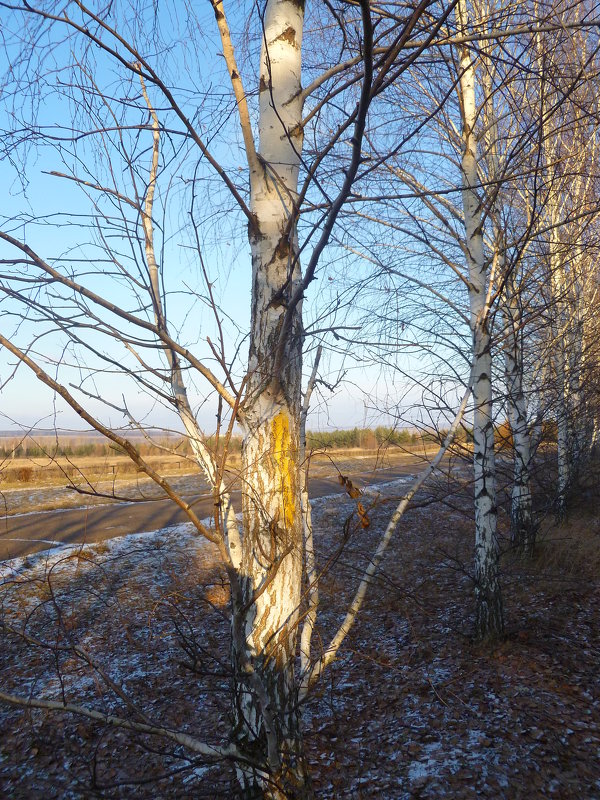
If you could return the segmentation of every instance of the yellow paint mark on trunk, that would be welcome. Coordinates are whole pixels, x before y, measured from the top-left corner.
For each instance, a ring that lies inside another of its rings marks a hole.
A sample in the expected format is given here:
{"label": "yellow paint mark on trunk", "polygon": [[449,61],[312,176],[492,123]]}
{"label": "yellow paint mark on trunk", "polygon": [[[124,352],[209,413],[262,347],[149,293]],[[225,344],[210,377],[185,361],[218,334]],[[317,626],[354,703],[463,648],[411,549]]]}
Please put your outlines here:
{"label": "yellow paint mark on trunk", "polygon": [[277,470],[279,474],[285,524],[288,529],[293,526],[295,505],[293,472],[294,466],[292,456],[292,444],[288,414],[282,409],[272,421],[273,449],[273,454]]}

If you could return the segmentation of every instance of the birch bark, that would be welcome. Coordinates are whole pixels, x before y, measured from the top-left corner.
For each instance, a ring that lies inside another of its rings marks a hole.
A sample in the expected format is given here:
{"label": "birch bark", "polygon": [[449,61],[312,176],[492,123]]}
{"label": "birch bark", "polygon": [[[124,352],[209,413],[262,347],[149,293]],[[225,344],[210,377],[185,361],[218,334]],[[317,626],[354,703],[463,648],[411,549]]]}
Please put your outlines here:
{"label": "birch bark", "polygon": [[[238,567],[241,554],[239,530],[237,520],[230,495],[225,486],[218,466],[206,445],[204,437],[191,407],[178,355],[173,349],[166,347],[165,352],[170,371],[170,384],[176,408],[183,425],[195,458],[213,490],[216,510],[215,519],[218,534],[221,536],[227,552],[227,560],[234,569]],[[144,79],[140,77],[142,93],[152,119],[153,143],[148,185],[141,214],[141,221],[144,232],[144,246],[155,322],[158,330],[168,333],[168,329],[160,285],[160,270],[155,251],[153,223],[153,206],[158,172],[160,148],[160,128],[157,115],[148,95]]]}
{"label": "birch bark", "polygon": [[555,187],[553,184],[548,200],[549,216],[552,227],[550,234],[549,248],[551,299],[551,331],[553,343],[552,358],[556,381],[557,460],[558,481],[556,501],[556,515],[559,520],[563,519],[566,513],[570,485],[569,430],[569,383],[567,377],[565,316],[564,311],[564,283],[563,266],[560,253],[560,244],[558,240],[560,221]]}
{"label": "birch bark", "polygon": [[530,486],[530,439],[524,386],[522,334],[522,316],[518,294],[519,288],[515,271],[519,266],[507,264],[505,230],[503,222],[503,198],[498,117],[493,83],[496,67],[491,56],[487,54],[483,57],[484,75],[482,79],[485,138],[486,146],[485,160],[487,164],[491,196],[488,200],[493,231],[493,270],[504,282],[504,291],[501,299],[502,315],[504,323],[504,361],[507,410],[513,441],[513,486],[511,496],[511,538],[514,546],[531,554],[535,541],[535,530],[532,512],[532,498]]}
{"label": "birch bark", "polygon": [[513,485],[511,497],[511,540],[515,547],[529,554],[533,551],[535,544],[535,528],[532,511],[532,498],[530,486],[530,468],[531,454],[527,407],[523,385],[523,352],[521,340],[521,315],[513,278],[509,276],[506,282],[503,304],[503,312],[505,327],[505,338],[504,351],[508,417],[512,433],[514,458],[513,471]]}
{"label": "birch bark", "polygon": [[[312,795],[304,761],[294,673],[303,563],[303,531],[298,453],[301,398],[303,328],[301,302],[296,305],[284,342],[280,342],[287,305],[301,279],[296,228],[298,178],[302,145],[301,54],[304,3],[285,0],[268,0],[264,20],[259,89],[259,144],[255,159],[249,157],[251,193],[249,235],[252,258],[252,309],[248,378],[243,409],[242,473],[243,477],[243,529],[240,597],[234,598],[233,619],[234,716],[236,744],[263,764],[262,768],[239,766],[239,777],[245,797],[304,798]],[[283,355],[276,364],[277,350]]]}
{"label": "birch bark", "polygon": [[[472,336],[473,380],[473,441],[475,508],[475,552],[476,634],[479,639],[492,638],[503,632],[503,609],[498,573],[498,545],[496,531],[497,519],[491,372],[491,339],[489,325],[488,278],[484,248],[482,208],[478,192],[479,180],[477,135],[475,130],[478,112],[476,98],[476,66],[469,48],[463,44],[459,49],[459,81],[458,86],[462,119],[462,199],[464,215],[466,254],[469,279],[470,324]],[[466,31],[468,27],[468,10],[466,0],[459,0],[456,10],[459,31]]]}

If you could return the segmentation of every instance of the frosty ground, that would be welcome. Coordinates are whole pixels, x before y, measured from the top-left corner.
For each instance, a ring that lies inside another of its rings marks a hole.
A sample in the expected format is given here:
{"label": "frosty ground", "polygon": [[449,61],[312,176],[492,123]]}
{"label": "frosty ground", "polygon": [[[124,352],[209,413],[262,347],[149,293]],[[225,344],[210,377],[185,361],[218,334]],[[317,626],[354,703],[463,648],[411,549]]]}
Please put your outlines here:
{"label": "frosty ground", "polygon": [[[471,641],[473,601],[469,571],[473,541],[467,487],[441,485],[420,496],[403,519],[366,604],[342,654],[304,706],[306,741],[316,795],[320,798],[600,798],[600,612],[600,521],[596,495],[586,496],[584,506],[562,527],[546,522],[536,557],[528,561],[509,551],[505,536],[502,575],[508,626],[506,638],[491,649]],[[226,740],[228,725],[228,590],[215,553],[185,525],[90,546],[56,550],[1,565],[0,588],[5,626],[0,662],[1,690],[69,701],[128,717],[142,710],[146,717],[215,744]],[[235,798],[235,784],[229,764],[203,765],[188,753],[157,738],[126,733],[80,717],[0,707],[0,796],[14,798]],[[404,483],[400,481],[370,491],[372,525],[364,531],[358,523],[355,501],[340,496],[314,501],[313,511],[320,565],[325,569],[320,624],[315,637],[317,654],[334,632]],[[55,647],[76,641],[113,682],[113,692],[82,658]]]}

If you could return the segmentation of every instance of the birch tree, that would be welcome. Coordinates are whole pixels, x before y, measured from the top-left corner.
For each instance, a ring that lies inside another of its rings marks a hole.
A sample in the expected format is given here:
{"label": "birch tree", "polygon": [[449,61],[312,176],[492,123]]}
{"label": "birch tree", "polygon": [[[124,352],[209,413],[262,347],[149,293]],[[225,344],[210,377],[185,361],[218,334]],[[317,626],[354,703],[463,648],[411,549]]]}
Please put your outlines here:
{"label": "birch tree", "polygon": [[[532,298],[541,296],[532,261],[541,229],[549,230],[539,192],[524,212],[522,198],[540,176],[535,154],[549,118],[560,128],[560,104],[554,101],[543,114],[535,100],[533,51],[537,35],[585,36],[567,10],[561,18],[547,17],[533,5],[524,3],[510,9],[491,3],[460,3],[455,7],[456,39],[445,52],[446,76],[438,64],[418,65],[394,98],[398,107],[410,109],[420,121],[418,132],[399,156],[383,157],[389,139],[369,139],[382,165],[381,201],[365,218],[382,226],[386,234],[366,248],[357,235],[354,251],[378,266],[382,293],[395,283],[403,297],[408,291],[421,294],[422,312],[388,337],[401,363],[406,347],[423,353],[420,363],[428,363],[431,386],[437,377],[448,385],[472,363],[474,371],[473,404],[474,435],[476,632],[481,639],[502,633],[502,606],[498,580],[497,500],[494,431],[502,406],[508,411],[514,455],[510,507],[513,546],[531,553],[535,539],[531,486],[533,402],[528,408],[528,397],[542,381],[544,357],[535,348],[543,329],[543,310]],[[563,100],[593,77],[581,70],[571,73],[563,85]],[[572,171],[559,192],[565,198],[578,186]],[[466,290],[470,309],[466,319],[460,292]],[[471,348],[465,342],[464,323],[469,321]],[[452,103],[454,88],[458,98],[457,106]],[[384,323],[392,324],[393,311]],[[401,373],[410,381],[404,365]],[[419,376],[422,387],[428,378]],[[499,42],[500,30],[507,35]]]}
{"label": "birch tree", "polygon": [[[375,209],[369,217],[397,235],[393,245],[436,265],[414,274],[410,268],[393,266],[385,244],[373,244],[374,261],[380,265],[384,280],[411,283],[429,313],[427,323],[419,319],[389,338],[401,346],[432,351],[431,361],[436,361],[432,382],[437,377],[448,385],[466,372],[472,378],[472,394],[475,539],[474,580],[476,596],[476,637],[493,638],[503,631],[502,602],[498,574],[499,549],[496,532],[496,484],[492,371],[492,307],[496,295],[499,264],[491,258],[489,208],[496,194],[496,184],[485,184],[485,155],[480,152],[485,100],[480,54],[470,40],[474,30],[481,32],[493,24],[481,8],[459,2],[454,9],[458,43],[450,45],[443,61],[424,71],[419,65],[411,75],[413,83],[404,93],[400,87],[396,101],[412,109],[421,121],[416,142],[411,141],[412,151],[397,158],[383,156],[385,142],[370,139],[387,179],[380,191],[385,198],[385,215]],[[434,416],[443,404],[433,397]],[[356,251],[368,257],[364,247],[357,245]],[[493,42],[485,45],[493,54]],[[456,92],[457,103],[450,102]]]}
{"label": "birch tree", "polygon": [[[493,410],[492,405],[492,361],[489,313],[490,298],[494,277],[489,275],[484,251],[483,214],[482,201],[477,190],[481,181],[476,127],[478,123],[478,106],[476,98],[477,70],[470,48],[465,45],[459,47],[459,70],[458,87],[463,137],[461,163],[462,193],[469,286],[470,324],[473,340],[473,452],[475,507],[475,540],[476,632],[480,638],[494,637],[502,633],[504,625],[502,603],[498,574],[498,557]],[[469,30],[469,13],[466,1],[457,4],[457,27],[463,33]]]}
{"label": "birch tree", "polygon": [[[187,736],[176,741],[209,759],[233,759],[244,797],[304,798],[312,795],[304,752],[297,690],[304,693],[333,659],[360,607],[358,602],[326,658],[314,665],[309,645],[318,595],[309,591],[309,612],[302,641],[302,677],[296,671],[304,572],[312,584],[313,568],[306,489],[302,476],[304,297],[357,176],[371,99],[383,88],[391,64],[397,77],[403,70],[401,53],[429,4],[425,1],[381,28],[376,45],[368,2],[361,2],[340,39],[344,60],[318,72],[305,90],[301,87],[304,4],[295,0],[269,0],[248,22],[259,64],[241,64],[231,30],[241,22],[234,14],[234,25],[221,0],[212,2],[217,41],[230,89],[217,104],[223,125],[206,113],[215,96],[200,88],[203,64],[192,46],[170,63],[167,55],[185,40],[196,21],[171,34],[172,18],[140,6],[135,17],[119,16],[112,8],[94,10],[78,1],[56,9],[53,5],[2,4],[10,14],[8,57],[12,62],[6,75],[13,124],[5,140],[5,152],[14,160],[25,159],[26,151],[55,145],[65,168],[52,171],[55,177],[83,192],[90,217],[80,227],[95,237],[91,245],[70,241],[60,256],[45,256],[21,229],[40,220],[21,213],[6,215],[0,233],[6,257],[1,283],[5,325],[0,345],[85,421],[129,455],[186,515],[200,536],[215,544],[231,584],[232,741],[220,747]],[[135,428],[141,427],[127,400],[97,388],[104,375],[116,370],[122,379],[174,411],[211,488],[215,509],[212,527],[199,519],[192,505],[141,456],[129,437],[106,419],[107,411]],[[223,227],[230,225],[234,244],[246,237],[251,256],[248,359],[227,356],[226,315],[220,309],[199,223],[210,225],[212,203],[224,202]],[[204,281],[202,300],[214,318],[216,341],[208,337],[200,355],[174,321],[171,198],[178,197],[174,185],[189,202],[191,242]],[[197,380],[216,396],[217,436],[226,442],[236,423],[243,434],[241,524],[238,523],[225,470],[226,456],[211,447],[194,407]],[[51,101],[55,89],[59,111],[65,113],[64,93],[73,115],[72,122],[56,125],[56,137],[35,115],[38,99]],[[52,350],[41,345],[50,331],[70,355],[81,379],[70,386],[68,358],[51,368]],[[1,693],[2,700],[20,706],[72,711],[75,704]],[[340,97],[349,105],[324,132],[317,125],[331,97]],[[174,737],[168,729],[115,717],[109,721],[125,729]],[[239,135],[239,149],[231,167],[220,158]],[[300,211],[317,209],[299,238]],[[340,154],[344,171],[329,170],[328,154]],[[184,63],[201,67],[198,77],[182,72]],[[307,129],[319,146],[303,150]],[[98,712],[77,706],[77,712],[98,719]],[[56,67],[61,79],[55,84],[45,82]],[[418,55],[430,38],[426,33],[414,53]],[[373,574],[361,584],[361,600]]]}
{"label": "birch tree", "polygon": [[[581,385],[586,362],[583,330],[590,319],[588,302],[594,303],[595,290],[589,269],[584,266],[585,259],[594,251],[594,221],[597,214],[597,199],[592,188],[596,180],[597,127],[594,120],[596,101],[592,86],[597,76],[597,48],[582,31],[537,33],[535,37],[536,79],[532,89],[541,118],[538,157],[541,170],[528,190],[531,197],[535,191],[540,196],[535,251],[540,261],[543,296],[547,307],[548,323],[546,331],[548,374],[554,376],[548,388],[553,400],[550,411],[557,422],[557,485],[556,510],[559,518],[565,516],[569,494],[576,483],[579,466],[588,449],[585,432],[593,427],[586,418]],[[570,11],[557,9],[560,19],[569,18]],[[576,17],[585,12],[583,7],[573,12]]]}

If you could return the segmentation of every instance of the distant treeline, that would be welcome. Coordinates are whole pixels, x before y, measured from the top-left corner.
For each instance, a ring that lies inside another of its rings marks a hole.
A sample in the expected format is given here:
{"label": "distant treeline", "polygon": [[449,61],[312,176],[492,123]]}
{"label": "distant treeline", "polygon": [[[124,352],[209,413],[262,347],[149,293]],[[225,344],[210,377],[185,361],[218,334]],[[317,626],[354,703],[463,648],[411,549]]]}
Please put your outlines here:
{"label": "distant treeline", "polygon": [[423,435],[415,430],[401,429],[380,426],[374,429],[356,428],[348,430],[338,430],[319,432],[307,431],[307,448],[312,449],[336,449],[355,448],[374,449],[388,445],[398,446],[412,444],[423,440]]}
{"label": "distant treeline", "polygon": [[[0,446],[0,458],[23,458],[89,457],[108,458],[126,454],[117,444],[100,440],[71,442],[51,440],[47,442],[25,438],[14,441],[4,440]],[[182,436],[181,440],[173,439],[155,444],[147,442],[135,443],[136,450],[142,455],[165,454],[174,449],[178,453],[187,453],[189,449],[187,442]]]}
{"label": "distant treeline", "polygon": [[[5,459],[15,458],[82,457],[110,458],[124,453],[118,445],[95,438],[91,439],[66,437],[62,438],[12,438],[4,437],[0,442],[0,458]],[[433,441],[440,438],[433,433],[424,433],[412,430],[380,426],[374,429],[356,428],[348,430],[336,430],[320,432],[311,431],[307,433],[307,447],[311,450],[322,450],[355,448],[374,449],[387,446],[403,446],[426,441]],[[190,442],[186,437],[171,436],[151,441],[134,441],[135,449],[142,455],[164,455],[172,452],[177,455],[186,456],[193,454]],[[232,436],[228,443],[228,451],[235,454],[240,452],[242,441],[240,436]],[[222,450],[225,442],[222,437],[218,442],[213,436],[206,441],[211,450]]]}
{"label": "distant treeline", "polygon": [[[323,432],[307,432],[307,448],[312,449],[333,449],[354,448],[373,449],[389,447],[411,447],[442,443],[449,431],[446,427],[435,430],[402,429],[380,426],[373,429],[356,428],[349,430],[339,430]],[[509,423],[505,421],[494,427],[496,446],[499,448],[512,447],[512,435]],[[557,425],[553,419],[542,423],[541,441],[549,444],[557,441]],[[454,436],[457,443],[470,444],[473,439],[473,429],[463,424]]]}
{"label": "distant treeline", "polygon": [[[379,426],[373,429],[356,427],[348,430],[312,431],[307,432],[307,449],[312,450],[327,450],[356,448],[375,449],[390,447],[413,447],[442,442],[447,433],[447,428],[434,431]],[[118,445],[97,439],[52,439],[14,438],[3,437],[0,441],[0,459],[22,458],[85,457],[108,458],[125,454]],[[133,441],[137,450],[142,456],[175,454],[183,457],[192,456],[191,444],[187,438],[171,436],[151,441]],[[505,422],[495,428],[497,446],[512,446],[510,426]],[[556,424],[551,421],[543,425],[543,441],[556,441]],[[237,454],[241,451],[241,436],[232,436],[228,444],[228,453]],[[472,442],[472,429],[462,426],[456,437],[457,442]],[[222,451],[224,444],[223,437],[217,442],[213,436],[206,441],[210,449]]]}
{"label": "distant treeline", "polygon": [[111,451],[108,444],[101,442],[88,442],[68,444],[62,444],[55,441],[46,443],[33,441],[26,439],[20,439],[16,441],[5,440],[0,446],[0,458],[17,458],[26,457],[30,458],[68,456],[85,456],[104,455]]}

